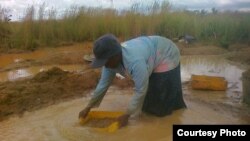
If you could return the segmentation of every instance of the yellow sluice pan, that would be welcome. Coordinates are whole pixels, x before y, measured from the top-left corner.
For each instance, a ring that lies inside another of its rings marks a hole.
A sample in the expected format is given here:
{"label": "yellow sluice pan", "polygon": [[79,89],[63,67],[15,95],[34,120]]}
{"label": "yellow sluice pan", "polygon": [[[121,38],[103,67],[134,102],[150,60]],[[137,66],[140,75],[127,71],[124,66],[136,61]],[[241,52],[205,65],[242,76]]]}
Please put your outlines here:
{"label": "yellow sluice pan", "polygon": [[124,112],[105,111],[90,111],[87,117],[85,118],[80,118],[80,124],[84,126],[93,128],[94,130],[108,132],[114,132],[120,128],[118,121],[116,120],[117,118],[118,117],[124,114]]}
{"label": "yellow sluice pan", "polygon": [[227,88],[227,82],[224,77],[211,76],[201,75],[192,75],[191,78],[191,85],[193,89],[208,90],[225,91]]}

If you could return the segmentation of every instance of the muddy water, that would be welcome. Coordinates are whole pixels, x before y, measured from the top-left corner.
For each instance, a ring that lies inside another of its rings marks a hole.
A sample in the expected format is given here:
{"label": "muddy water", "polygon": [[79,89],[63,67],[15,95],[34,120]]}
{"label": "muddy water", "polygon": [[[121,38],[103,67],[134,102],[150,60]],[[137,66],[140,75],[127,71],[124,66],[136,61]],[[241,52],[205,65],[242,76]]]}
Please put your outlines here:
{"label": "muddy water", "polygon": [[[47,141],[45,140],[52,141],[56,140],[65,141],[115,141],[119,140],[124,141],[165,141],[172,140],[172,124],[249,124],[250,122],[246,116],[241,116],[239,112],[232,113],[225,104],[229,103],[234,106],[240,103],[242,88],[240,78],[244,68],[239,68],[229,63],[219,56],[182,56],[182,81],[185,82],[190,80],[191,74],[201,74],[225,77],[229,83],[227,92],[193,91],[186,85],[183,86],[185,100],[189,108],[176,111],[171,115],[162,118],[158,118],[143,114],[137,119],[130,119],[128,127],[123,128],[112,134],[94,131],[91,128],[80,126],[78,122],[78,113],[87,103],[90,96],[58,104],[30,113],[25,113],[23,117],[14,117],[0,123],[0,141]],[[113,87],[108,90],[107,95],[104,99],[100,107],[94,110],[104,110],[121,111],[125,110],[133,92],[133,88],[127,89],[120,89]],[[40,71],[48,69],[53,66],[39,66],[35,67],[25,68],[0,73],[0,77],[2,81],[10,80],[14,80],[21,77],[31,76]],[[61,65],[60,67],[65,70],[76,71],[83,68],[77,65]],[[27,58],[18,56],[8,58],[6,55],[5,60],[13,60],[6,62],[12,63],[17,59],[27,59]],[[26,55],[30,59],[34,59],[48,55],[46,52],[38,55]],[[222,111],[216,107],[217,103],[222,104]],[[8,63],[1,63],[1,66],[8,65]]]}
{"label": "muddy water", "polygon": [[[181,73],[183,82],[191,80],[190,79],[192,74],[201,75],[215,76],[224,77],[228,83],[226,91],[218,92],[213,92],[207,93],[207,91],[191,91],[194,95],[198,92],[197,96],[202,95],[200,94],[204,93],[208,95],[205,99],[214,100],[223,100],[224,102],[233,103],[240,103],[242,98],[242,79],[241,81],[242,73],[247,69],[243,66],[239,67],[227,61],[221,56],[215,55],[210,55],[206,56],[202,55],[204,56],[183,56],[182,59],[182,69]],[[215,95],[211,96],[211,93],[213,94]]]}
{"label": "muddy water", "polygon": [[1,82],[6,81],[13,81],[24,78],[28,77],[32,77],[33,76],[39,72],[45,71],[54,67],[58,67],[65,71],[76,72],[83,70],[87,67],[83,65],[47,65],[45,66],[35,66],[26,68],[16,69],[8,71],[0,72],[0,80]]}
{"label": "muddy water", "polygon": [[[17,64],[22,62],[26,60],[39,60],[45,58],[52,57],[59,54],[64,54],[78,52],[83,52],[87,49],[83,47],[85,46],[79,45],[76,45],[69,47],[51,48],[47,48],[39,50],[32,52],[24,53],[8,54],[4,54],[0,55],[0,69],[4,69],[5,68],[9,65]],[[38,73],[38,72],[45,71],[55,66],[59,67],[64,70],[67,71],[79,71],[86,68],[86,66],[78,65],[44,65],[42,66],[32,66],[23,68],[13,69],[9,71],[0,71],[0,82],[7,81],[12,81],[17,80],[23,78],[32,76]]]}
{"label": "muddy water", "polygon": [[242,91],[242,86],[241,77],[242,73],[247,68],[240,68],[232,64],[231,64],[222,57],[217,55],[203,56],[205,55],[201,56],[183,56],[182,59],[182,80],[185,81],[189,81],[191,77],[192,74],[201,75],[217,76],[224,77],[229,83],[228,88],[232,88],[236,91]]}
{"label": "muddy water", "polygon": [[[90,97],[87,97],[62,103],[60,104],[51,106],[31,113],[27,113],[21,118],[16,117],[0,123],[0,141],[43,141],[47,140],[74,141],[115,141],[119,140],[124,141],[167,141],[172,140],[172,124],[228,124],[247,123],[238,117],[234,117],[227,115],[223,115],[201,104],[188,100],[186,101],[189,108],[176,111],[171,115],[162,118],[158,118],[147,115],[142,115],[138,118],[132,119],[129,121],[129,125],[121,129],[114,133],[105,133],[96,131],[88,127],[80,126],[77,119],[78,113],[85,105]],[[94,110],[104,110],[121,111],[125,110],[132,93],[132,89],[123,90],[113,87],[111,87],[99,108]]]}

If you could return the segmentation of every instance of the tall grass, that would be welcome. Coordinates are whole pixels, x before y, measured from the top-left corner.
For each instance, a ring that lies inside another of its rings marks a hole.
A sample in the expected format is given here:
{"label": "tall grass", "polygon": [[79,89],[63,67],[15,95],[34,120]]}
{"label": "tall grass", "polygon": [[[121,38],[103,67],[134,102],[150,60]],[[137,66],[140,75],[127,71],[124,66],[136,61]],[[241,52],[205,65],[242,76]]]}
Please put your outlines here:
{"label": "tall grass", "polygon": [[134,4],[129,10],[119,11],[114,9],[94,8],[79,7],[73,6],[70,8],[58,18],[58,12],[54,9],[45,12],[45,7],[43,4],[37,10],[32,6],[26,9],[26,13],[22,21],[16,22],[7,22],[1,18],[0,23],[0,47],[28,49],[32,50],[38,47],[49,46],[54,46],[66,43],[81,42],[89,40],[93,40],[105,33],[112,33],[124,40],[141,35],[149,35],[158,34],[172,39],[184,34],[189,34],[195,36],[200,41],[213,44],[216,43],[226,48],[229,44],[239,42],[250,44],[250,13],[232,12],[225,12],[221,13],[216,12],[212,13],[196,12],[192,12],[183,10],[175,11],[171,11],[171,5],[167,2],[160,3],[156,2],[150,6],[143,6],[139,4]]}

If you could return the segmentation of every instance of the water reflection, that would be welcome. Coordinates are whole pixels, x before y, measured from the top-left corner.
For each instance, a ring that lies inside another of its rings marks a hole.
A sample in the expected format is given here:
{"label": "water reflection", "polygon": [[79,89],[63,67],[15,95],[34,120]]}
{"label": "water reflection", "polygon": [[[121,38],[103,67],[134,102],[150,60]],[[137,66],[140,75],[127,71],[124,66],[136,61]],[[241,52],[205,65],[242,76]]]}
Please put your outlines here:
{"label": "water reflection", "polygon": [[31,76],[31,72],[30,74],[29,70],[25,69],[18,69],[16,70],[7,72],[9,82],[10,81],[11,81],[15,80],[19,78],[23,78],[26,77]]}
{"label": "water reflection", "polygon": [[242,85],[241,76],[244,69],[242,69],[236,66],[231,64],[221,57],[219,56],[183,56],[182,59],[182,69],[181,73],[182,77],[182,81],[189,81],[191,77],[192,74],[201,75],[215,76],[224,77],[228,82],[228,88],[233,91],[242,92]]}
{"label": "water reflection", "polygon": [[242,79],[241,81],[242,72],[246,70],[244,68],[240,68],[232,64],[231,64],[221,56],[213,55],[209,56],[183,56],[182,59],[182,69],[181,73],[183,82],[188,81],[190,81],[191,77],[192,74],[201,75],[215,76],[224,77],[228,83],[226,91],[195,91],[191,89],[186,89],[187,93],[192,93],[192,96],[197,97],[206,101],[211,104],[211,101],[230,104],[230,105],[241,104],[242,98]]}
{"label": "water reflection", "polygon": [[9,71],[0,72],[0,80],[1,82],[6,81],[14,81],[19,79],[33,76],[38,73],[44,71],[45,71],[52,68],[53,67],[58,67],[65,71],[76,72],[80,71],[86,68],[86,66],[82,65],[50,65],[46,66],[36,66],[27,68],[23,68]]}

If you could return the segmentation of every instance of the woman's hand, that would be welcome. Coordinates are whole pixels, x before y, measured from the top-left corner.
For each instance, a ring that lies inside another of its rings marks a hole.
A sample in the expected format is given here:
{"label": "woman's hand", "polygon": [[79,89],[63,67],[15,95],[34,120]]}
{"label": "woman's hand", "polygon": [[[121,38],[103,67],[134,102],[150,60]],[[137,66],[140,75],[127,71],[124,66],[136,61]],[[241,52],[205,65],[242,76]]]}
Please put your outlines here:
{"label": "woman's hand", "polygon": [[82,111],[79,112],[79,118],[86,118],[91,108],[89,107],[84,108]]}
{"label": "woman's hand", "polygon": [[119,121],[120,127],[123,127],[127,125],[128,124],[128,120],[130,115],[126,114],[125,114],[121,115],[121,116],[117,118],[118,123]]}

